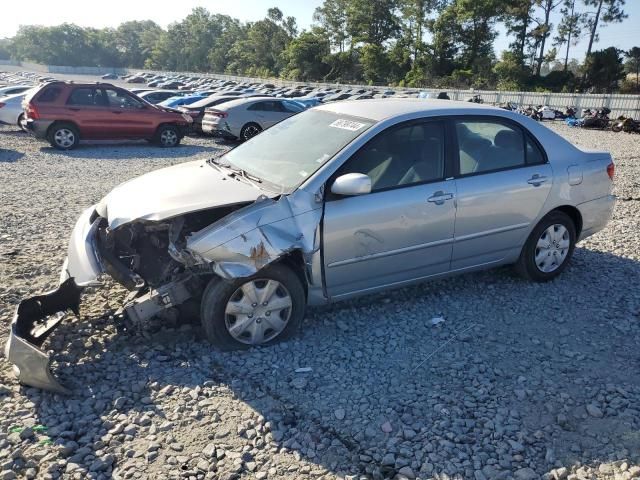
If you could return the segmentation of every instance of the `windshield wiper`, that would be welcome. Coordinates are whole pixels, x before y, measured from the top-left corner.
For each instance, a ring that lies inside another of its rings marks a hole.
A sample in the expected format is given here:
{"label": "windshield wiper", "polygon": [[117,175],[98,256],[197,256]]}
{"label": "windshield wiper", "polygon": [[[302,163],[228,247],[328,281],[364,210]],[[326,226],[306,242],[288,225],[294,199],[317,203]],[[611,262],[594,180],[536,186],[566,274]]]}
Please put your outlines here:
{"label": "windshield wiper", "polygon": [[221,162],[219,158],[210,158],[207,162],[214,165],[219,168],[221,167],[231,171],[235,176],[238,176],[255,183],[262,183],[262,179],[256,176],[249,173],[243,169],[231,166],[229,163],[225,163]]}

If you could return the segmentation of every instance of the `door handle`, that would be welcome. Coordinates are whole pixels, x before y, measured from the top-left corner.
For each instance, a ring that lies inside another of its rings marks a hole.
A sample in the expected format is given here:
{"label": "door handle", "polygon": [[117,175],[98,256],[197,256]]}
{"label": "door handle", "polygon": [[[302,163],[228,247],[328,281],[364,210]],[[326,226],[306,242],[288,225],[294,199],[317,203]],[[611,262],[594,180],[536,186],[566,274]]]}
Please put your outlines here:
{"label": "door handle", "polygon": [[546,182],[547,182],[548,178],[546,176],[542,176],[538,174],[534,174],[527,182],[529,184],[537,187]]}
{"label": "door handle", "polygon": [[445,201],[453,199],[453,194],[451,193],[446,193],[442,191],[437,191],[439,192],[435,192],[432,196],[427,199],[427,201],[431,203],[435,203],[437,205],[443,205]]}
{"label": "door handle", "polygon": [[80,111],[80,108],[77,108],[67,107],[68,110],[73,111]]}
{"label": "door handle", "polygon": [[111,113],[117,114],[121,114],[123,112],[119,111],[112,111]]}

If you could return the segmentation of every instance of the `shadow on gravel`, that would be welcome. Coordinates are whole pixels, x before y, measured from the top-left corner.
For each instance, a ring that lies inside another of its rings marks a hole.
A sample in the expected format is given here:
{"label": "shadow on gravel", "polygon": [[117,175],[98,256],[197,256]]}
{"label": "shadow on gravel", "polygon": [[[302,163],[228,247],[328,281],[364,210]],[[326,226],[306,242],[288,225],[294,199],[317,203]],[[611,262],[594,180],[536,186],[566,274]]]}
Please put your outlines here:
{"label": "shadow on gravel", "polygon": [[[543,285],[524,282],[502,269],[423,284],[309,311],[302,334],[287,343],[241,352],[222,353],[209,348],[199,327],[185,326],[144,337],[112,333],[106,341],[93,341],[92,332],[113,329],[108,315],[67,323],[53,334],[52,347],[71,344],[72,354],[57,354],[62,377],[75,390],[72,397],[57,397],[31,389],[23,390],[35,406],[37,422],[48,427],[48,434],[64,456],[87,469],[100,457],[112,452],[120,471],[138,461],[145,472],[149,425],[164,439],[150,461],[160,468],[169,457],[176,455],[169,443],[180,442],[188,451],[180,468],[186,474],[196,471],[197,454],[210,441],[229,452],[247,444],[240,467],[231,461],[217,466],[221,478],[239,478],[243,468],[288,452],[308,462],[311,474],[358,474],[377,479],[393,478],[398,472],[423,478],[511,478],[535,478],[555,468],[583,465],[616,470],[624,459],[631,464],[640,462],[640,373],[629,366],[638,364],[640,298],[624,285],[640,277],[640,262],[610,254],[577,248],[572,266],[557,280]],[[430,319],[440,315],[446,320],[435,327]]]}
{"label": "shadow on gravel", "polygon": [[214,143],[210,146],[205,146],[184,144],[174,148],[163,148],[152,145],[146,142],[136,142],[102,143],[92,142],[80,144],[76,149],[69,151],[61,151],[49,146],[44,146],[39,150],[44,153],[51,153],[76,159],[99,160],[114,160],[129,159],[133,157],[151,157],[155,155],[164,158],[179,158],[201,154],[208,151],[212,154],[225,150],[224,147],[219,147]]}
{"label": "shadow on gravel", "polygon": [[0,148],[0,163],[12,163],[17,161],[24,157],[23,153],[12,150],[4,149]]}

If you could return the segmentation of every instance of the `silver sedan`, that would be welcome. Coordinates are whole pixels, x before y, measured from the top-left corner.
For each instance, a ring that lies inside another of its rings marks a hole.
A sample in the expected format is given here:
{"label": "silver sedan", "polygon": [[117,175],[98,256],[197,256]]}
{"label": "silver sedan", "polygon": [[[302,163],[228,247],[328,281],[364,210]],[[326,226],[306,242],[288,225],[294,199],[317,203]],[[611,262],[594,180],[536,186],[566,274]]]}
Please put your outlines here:
{"label": "silver sedan", "polygon": [[213,108],[207,108],[202,122],[202,132],[246,141],[279,122],[306,109],[302,105],[288,100],[269,97],[252,97],[235,100]]}
{"label": "silver sedan", "polygon": [[107,274],[135,293],[123,309],[136,325],[189,300],[199,302],[202,325],[211,343],[226,349],[269,344],[292,336],[301,324],[306,308],[435,278],[511,264],[527,279],[542,282],[552,280],[567,267],[577,242],[606,227],[616,203],[611,191],[615,168],[609,153],[580,150],[538,122],[508,111],[474,104],[434,100],[400,99],[344,102],[317,107],[287,119],[217,159],[185,163],[150,173],[121,185],[85,211],[74,227],[58,290],[20,302],[6,351],[24,383],[64,392],[48,370],[48,356],[36,347],[40,338],[54,327],[38,328],[47,316],[68,308],[77,312],[82,289]]}

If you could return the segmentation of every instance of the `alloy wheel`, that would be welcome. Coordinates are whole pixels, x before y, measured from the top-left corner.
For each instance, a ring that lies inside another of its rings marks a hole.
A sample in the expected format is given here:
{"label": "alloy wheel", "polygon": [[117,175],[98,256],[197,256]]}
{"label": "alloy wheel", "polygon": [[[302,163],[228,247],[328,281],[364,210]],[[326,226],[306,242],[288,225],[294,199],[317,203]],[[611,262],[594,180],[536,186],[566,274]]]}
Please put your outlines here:
{"label": "alloy wheel", "polygon": [[225,324],[228,332],[236,341],[249,345],[259,345],[269,342],[279,335],[286,327],[291,316],[293,302],[289,292],[282,283],[272,279],[256,279],[248,281],[239,287],[230,297],[225,308]]}
{"label": "alloy wheel", "polygon": [[75,142],[75,134],[70,130],[66,128],[61,128],[55,132],[54,136],[54,140],[57,145],[63,148],[68,148],[72,146]]}
{"label": "alloy wheel", "polygon": [[244,140],[248,140],[253,137],[260,133],[260,129],[257,126],[253,125],[249,125],[249,126],[245,128],[244,135]]}
{"label": "alloy wheel", "polygon": [[550,273],[556,270],[563,264],[567,257],[571,244],[570,233],[564,225],[560,224],[555,224],[548,227],[541,235],[536,245],[535,252],[535,264],[540,271],[546,273]]}
{"label": "alloy wheel", "polygon": [[160,136],[160,140],[163,146],[172,146],[176,144],[177,143],[178,137],[175,131],[171,130],[163,130]]}

